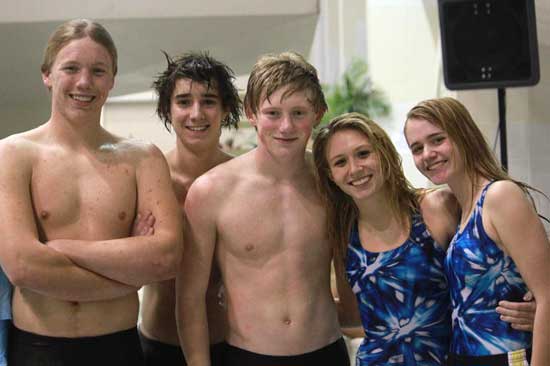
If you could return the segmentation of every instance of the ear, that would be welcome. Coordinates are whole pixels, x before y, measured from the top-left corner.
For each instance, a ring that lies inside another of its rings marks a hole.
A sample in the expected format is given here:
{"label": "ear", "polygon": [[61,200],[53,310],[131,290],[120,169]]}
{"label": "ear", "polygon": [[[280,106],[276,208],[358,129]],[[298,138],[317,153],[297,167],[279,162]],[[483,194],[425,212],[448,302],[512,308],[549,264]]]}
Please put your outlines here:
{"label": "ear", "polygon": [[225,109],[224,110],[222,116],[222,120],[221,118],[222,123],[224,122],[229,115],[229,111]]}
{"label": "ear", "polygon": [[250,108],[245,108],[245,113],[247,117],[247,118],[252,126],[256,127],[257,123],[257,118],[256,114],[251,111]]}
{"label": "ear", "polygon": [[46,71],[48,72],[42,72],[42,79],[43,83],[46,87],[47,89],[51,91],[52,87],[51,83],[50,74],[51,74],[50,71]]}
{"label": "ear", "polygon": [[109,91],[113,89],[112,88],[114,87],[115,76],[113,74],[111,78],[111,83],[109,89]]}
{"label": "ear", "polygon": [[323,117],[327,110],[325,109],[320,109],[316,114],[316,121],[313,127],[317,127],[321,121],[322,117]]}

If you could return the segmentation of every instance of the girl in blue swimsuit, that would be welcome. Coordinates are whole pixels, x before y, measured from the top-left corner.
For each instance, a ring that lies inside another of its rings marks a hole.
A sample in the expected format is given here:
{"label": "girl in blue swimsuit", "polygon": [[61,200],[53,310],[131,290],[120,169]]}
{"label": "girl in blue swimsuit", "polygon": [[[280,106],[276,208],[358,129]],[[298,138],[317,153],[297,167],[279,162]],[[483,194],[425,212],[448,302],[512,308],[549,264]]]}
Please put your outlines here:
{"label": "girl in blue swimsuit", "polygon": [[[450,300],[444,270],[445,247],[440,244],[449,242],[456,224],[457,207],[451,195],[443,190],[427,192],[415,190],[404,177],[399,156],[387,134],[374,122],[357,113],[350,113],[336,118],[318,133],[314,143],[314,157],[321,189],[327,205],[329,235],[334,247],[336,275],[347,278],[356,298],[365,336],[357,355],[357,365],[443,365],[448,349],[450,337]],[[347,296],[340,285],[339,293],[342,300]]]}
{"label": "girl in blue swimsuit", "polygon": [[[550,365],[550,245],[529,193],[530,186],[512,179],[501,168],[467,110],[461,103],[450,97],[421,102],[408,113],[405,129],[406,138],[418,169],[435,184],[448,184],[461,208],[461,221],[445,258],[445,270],[449,283],[452,305],[452,339],[448,365],[480,366],[521,365],[543,366]],[[533,334],[514,329],[501,322],[494,308],[500,300],[515,300],[525,292],[528,285],[537,300]]]}
{"label": "girl in blue swimsuit", "polygon": [[364,339],[357,354],[357,366],[396,365],[444,365],[449,346],[451,329],[450,297],[444,267],[446,245],[451,240],[458,221],[459,210],[455,200],[449,190],[415,190],[404,176],[399,155],[388,136],[378,125],[361,114],[351,113],[336,118],[318,133],[314,143],[314,157],[320,189],[327,208],[327,225],[333,248],[340,301],[345,308],[343,312],[353,323],[355,313],[362,321]]}

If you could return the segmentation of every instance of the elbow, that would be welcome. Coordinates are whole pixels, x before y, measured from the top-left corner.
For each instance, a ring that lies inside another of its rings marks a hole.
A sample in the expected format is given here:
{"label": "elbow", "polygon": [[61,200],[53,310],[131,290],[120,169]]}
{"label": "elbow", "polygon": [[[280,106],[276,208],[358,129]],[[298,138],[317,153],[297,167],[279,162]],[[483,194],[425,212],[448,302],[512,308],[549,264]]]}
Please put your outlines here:
{"label": "elbow", "polygon": [[169,238],[157,265],[158,272],[157,274],[160,280],[164,280],[174,278],[177,272],[182,257],[183,249],[183,241],[180,235]]}
{"label": "elbow", "polygon": [[3,268],[8,279],[13,286],[22,288],[29,287],[29,285],[32,281],[32,275],[29,264],[22,260],[22,258],[17,258],[17,257],[13,260],[11,265],[7,265]]}

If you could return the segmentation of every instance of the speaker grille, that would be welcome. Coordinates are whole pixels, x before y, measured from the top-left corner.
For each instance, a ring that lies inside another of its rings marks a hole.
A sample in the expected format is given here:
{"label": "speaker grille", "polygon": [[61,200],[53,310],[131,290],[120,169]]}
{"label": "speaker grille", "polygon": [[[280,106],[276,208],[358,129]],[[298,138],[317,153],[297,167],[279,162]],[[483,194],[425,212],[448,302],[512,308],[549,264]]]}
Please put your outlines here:
{"label": "speaker grille", "polygon": [[536,26],[533,0],[497,0],[487,1],[439,0],[439,7],[445,83],[450,90],[485,88],[496,88],[535,85],[539,79],[538,50],[536,36]]}

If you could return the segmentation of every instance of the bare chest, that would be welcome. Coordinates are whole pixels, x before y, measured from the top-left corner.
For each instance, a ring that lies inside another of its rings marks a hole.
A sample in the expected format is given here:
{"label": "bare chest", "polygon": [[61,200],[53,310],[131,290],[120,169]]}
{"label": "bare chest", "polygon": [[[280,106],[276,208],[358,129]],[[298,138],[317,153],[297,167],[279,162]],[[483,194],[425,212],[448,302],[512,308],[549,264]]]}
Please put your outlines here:
{"label": "bare chest", "polygon": [[78,156],[74,157],[64,154],[58,154],[42,159],[33,166],[33,174],[31,182],[31,191],[33,207],[40,233],[50,240],[56,238],[78,236],[83,239],[94,239],[118,237],[127,235],[135,214],[137,194],[136,187],[135,169],[131,163],[112,159],[102,160],[86,158]]}
{"label": "bare chest", "polygon": [[262,261],[272,259],[276,256],[297,256],[301,258],[305,256],[328,257],[329,253],[325,223],[325,212],[315,192],[302,193],[292,189],[280,189],[271,191],[253,190],[244,190],[231,195],[221,211],[218,223],[218,242],[233,255],[242,259]]}

